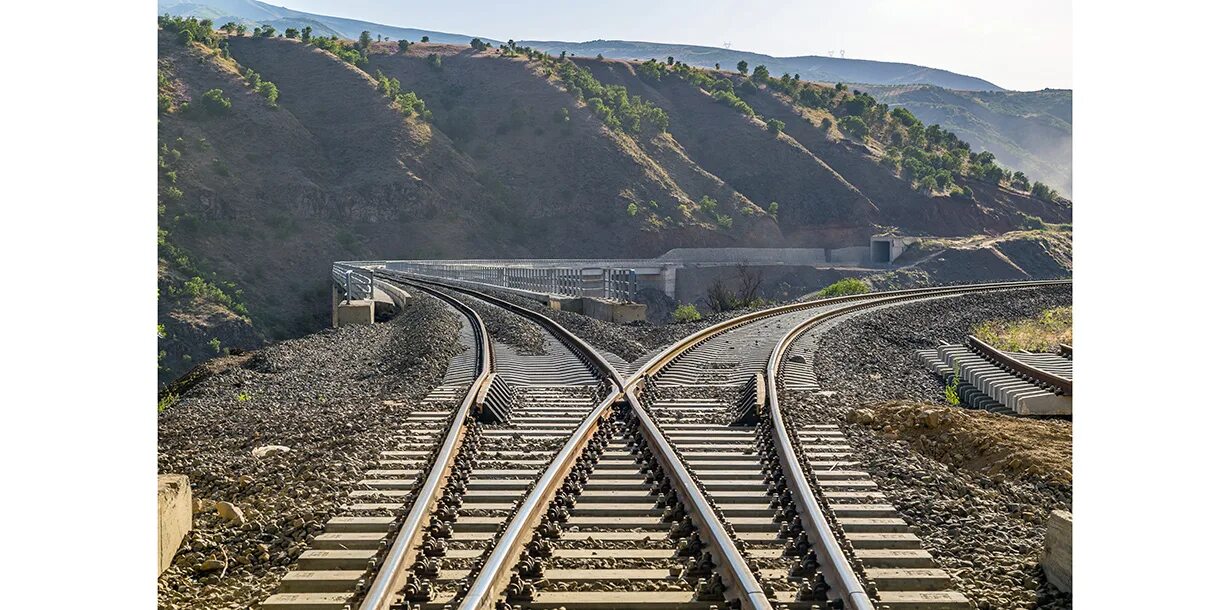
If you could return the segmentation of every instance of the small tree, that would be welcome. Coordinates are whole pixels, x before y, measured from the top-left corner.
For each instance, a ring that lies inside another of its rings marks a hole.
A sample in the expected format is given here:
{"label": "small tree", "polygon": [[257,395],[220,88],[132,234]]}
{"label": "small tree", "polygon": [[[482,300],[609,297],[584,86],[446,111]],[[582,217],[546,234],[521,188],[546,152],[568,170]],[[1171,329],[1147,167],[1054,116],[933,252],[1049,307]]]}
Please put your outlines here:
{"label": "small tree", "polygon": [[707,288],[705,301],[710,310],[717,313],[725,311],[732,310],[737,308],[736,297],[725,285],[721,279],[717,279]]}
{"label": "small tree", "polygon": [[743,307],[752,306],[760,302],[759,292],[763,283],[763,275],[761,271],[757,270],[754,271],[749,267],[745,265],[738,265],[737,270],[739,281],[738,300],[738,304]]}
{"label": "small tree", "polygon": [[298,29],[289,27],[284,30],[284,37],[287,38],[294,39],[298,38],[300,33]]}
{"label": "small tree", "polygon": [[638,205],[634,202],[630,202],[626,209],[627,214],[631,217],[635,217],[639,210]]}
{"label": "small tree", "polygon": [[847,136],[853,139],[861,142],[867,137],[869,130],[866,124],[860,117],[854,116],[847,116],[841,118],[838,123],[840,130]]}
{"label": "small tree", "polygon": [[715,70],[721,70],[721,66],[720,62],[714,64],[715,68]]}
{"label": "small tree", "polygon": [[370,48],[372,41],[372,37],[370,32],[365,30],[366,31],[362,31],[358,40],[358,48],[366,51]]}
{"label": "small tree", "polygon": [[217,115],[225,114],[231,107],[231,101],[224,97],[220,89],[215,88],[207,91],[201,96],[200,102],[207,112]]}
{"label": "small tree", "polygon": [[311,26],[305,26],[301,32],[301,40],[306,43],[311,41],[311,33],[312,29]]}
{"label": "small tree", "polygon": [[737,67],[738,72],[743,75],[747,75],[749,67],[748,62],[742,60],[738,62]]}
{"label": "small tree", "polygon": [[475,37],[470,41],[470,45],[472,49],[479,51],[483,50],[485,47],[485,43],[479,38]]}
{"label": "small tree", "polygon": [[668,56],[667,61],[667,65],[674,65],[675,61],[674,57],[672,56]]}
{"label": "small tree", "polygon": [[767,83],[771,77],[771,76],[767,68],[763,65],[758,65],[753,71],[752,77],[751,77],[754,82],[761,84]]}
{"label": "small tree", "polygon": [[410,49],[411,44],[408,40],[404,39],[400,39],[398,42],[399,53],[405,53]]}
{"label": "small tree", "polygon": [[776,119],[769,119],[766,123],[772,135],[776,136],[781,133],[785,126],[784,122],[780,120]]}
{"label": "small tree", "polygon": [[433,53],[427,57],[428,64],[430,68],[437,71],[442,70],[442,61],[440,55]]}
{"label": "small tree", "polygon": [[243,37],[247,30],[247,26],[243,24],[239,24],[234,28],[238,36]]}
{"label": "small tree", "polygon": [[236,29],[236,25],[233,21],[231,22],[224,23],[221,29],[231,35]]}
{"label": "small tree", "polygon": [[279,91],[274,83],[267,81],[262,81],[256,88],[257,93],[266,100],[268,107],[277,107],[276,101],[279,95]]}
{"label": "small tree", "polygon": [[776,220],[778,215],[779,207],[779,203],[775,201],[771,202],[768,208],[768,214]]}
{"label": "small tree", "polygon": [[1035,181],[1031,188],[1031,194],[1045,201],[1054,201],[1057,196],[1057,193],[1047,185],[1039,181]]}
{"label": "small tree", "polygon": [[429,36],[425,35],[421,37],[421,42],[424,43],[428,43],[429,41]]}

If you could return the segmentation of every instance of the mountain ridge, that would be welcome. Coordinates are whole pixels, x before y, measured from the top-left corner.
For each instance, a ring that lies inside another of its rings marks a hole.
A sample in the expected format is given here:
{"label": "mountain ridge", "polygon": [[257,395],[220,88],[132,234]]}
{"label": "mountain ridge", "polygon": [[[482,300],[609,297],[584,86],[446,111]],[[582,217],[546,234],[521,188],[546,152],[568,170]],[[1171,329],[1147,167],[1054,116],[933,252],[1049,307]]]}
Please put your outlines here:
{"label": "mountain ridge", "polygon": [[[778,57],[760,53],[696,45],[616,40],[595,40],[582,42],[517,40],[519,45],[527,45],[552,54],[565,50],[571,53],[596,55],[600,53],[611,58],[644,60],[656,57],[661,60],[672,54],[680,61],[711,66],[715,63],[727,63],[730,70],[741,59],[766,65],[775,75],[783,71],[797,72],[806,79],[816,81],[879,84],[898,84],[921,83],[966,90],[1000,91],[1004,89],[986,80],[941,69],[900,62],[825,57],[813,55]],[[393,39],[404,38],[416,42],[426,35],[434,42],[466,45],[473,38],[496,44],[506,41],[492,38],[389,25],[355,19],[316,14],[277,6],[255,0],[202,0],[183,2],[176,0],[158,0],[158,13],[202,18],[245,21],[250,25],[270,25],[280,30],[289,27],[301,28],[305,24],[313,25],[315,33],[354,39],[363,31]]]}

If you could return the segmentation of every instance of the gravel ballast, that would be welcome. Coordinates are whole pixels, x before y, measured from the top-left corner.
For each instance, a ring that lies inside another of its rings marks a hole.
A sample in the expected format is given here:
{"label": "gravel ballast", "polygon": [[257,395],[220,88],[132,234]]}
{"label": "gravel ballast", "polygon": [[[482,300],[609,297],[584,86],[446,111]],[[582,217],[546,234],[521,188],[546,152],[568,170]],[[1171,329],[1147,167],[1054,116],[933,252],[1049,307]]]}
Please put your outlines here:
{"label": "gravel ballast", "polygon": [[[938,561],[953,576],[955,588],[968,596],[977,608],[1071,608],[1071,596],[1049,586],[1039,566],[1047,515],[1053,509],[1072,510],[1070,463],[1066,477],[1015,466],[1012,455],[995,455],[1002,468],[970,455],[980,444],[938,429],[933,436],[913,429],[963,419],[945,414],[955,409],[943,403],[943,384],[916,360],[914,351],[935,346],[941,341],[960,342],[975,324],[987,320],[1031,317],[1048,308],[1072,303],[1069,286],[956,297],[882,309],[838,321],[820,337],[814,359],[820,388],[838,392],[830,397],[800,390],[782,393],[782,406],[795,424],[837,423],[858,459]],[[1053,444],[1062,464],[1064,434],[1069,457],[1071,422],[1060,420],[1026,422],[1048,427],[1036,437]],[[996,418],[1026,421],[979,411],[979,426],[995,426]],[[916,403],[909,407],[881,404],[891,399]],[[921,409],[920,416],[908,421],[908,409]],[[1004,432],[1031,435],[1028,429]]]}
{"label": "gravel ballast", "polygon": [[936,348],[940,342],[962,343],[975,325],[988,320],[1029,318],[1051,308],[1071,304],[1071,286],[1057,286],[1003,292],[979,293],[887,307],[819,328],[827,329],[820,338],[814,360],[818,381],[823,390],[837,391],[837,396],[854,403],[904,399],[931,402],[943,399],[943,382],[920,364],[915,355],[917,350]]}
{"label": "gravel ballast", "polygon": [[[211,363],[215,373],[194,385],[158,416],[158,472],[188,475],[199,511],[194,514],[192,528],[170,568],[158,580],[160,609],[255,608],[276,589],[282,574],[347,500],[347,496],[381,450],[387,449],[389,433],[442,378],[451,357],[461,349],[457,341],[458,319],[438,301],[413,291],[407,312],[387,323],[329,330]],[[290,450],[268,449],[254,453],[256,449],[279,445]]]}

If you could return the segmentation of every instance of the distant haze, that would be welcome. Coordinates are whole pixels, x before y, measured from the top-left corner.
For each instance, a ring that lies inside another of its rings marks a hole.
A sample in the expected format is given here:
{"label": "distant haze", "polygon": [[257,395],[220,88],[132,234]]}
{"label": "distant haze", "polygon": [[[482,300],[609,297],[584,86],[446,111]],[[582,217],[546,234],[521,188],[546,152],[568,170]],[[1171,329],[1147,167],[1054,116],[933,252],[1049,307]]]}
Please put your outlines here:
{"label": "distant haze", "polygon": [[783,56],[809,55],[838,56],[843,48],[847,58],[911,63],[976,76],[1013,91],[1072,87],[1072,9],[1070,0],[1034,0],[1030,2],[988,2],[976,0],[789,0],[755,3],[728,0],[625,0],[617,4],[556,2],[531,3],[490,0],[455,0],[446,3],[410,2],[387,0],[283,0],[287,8],[408,27],[472,34],[500,40],[634,40],[722,47],[728,41],[733,49]]}

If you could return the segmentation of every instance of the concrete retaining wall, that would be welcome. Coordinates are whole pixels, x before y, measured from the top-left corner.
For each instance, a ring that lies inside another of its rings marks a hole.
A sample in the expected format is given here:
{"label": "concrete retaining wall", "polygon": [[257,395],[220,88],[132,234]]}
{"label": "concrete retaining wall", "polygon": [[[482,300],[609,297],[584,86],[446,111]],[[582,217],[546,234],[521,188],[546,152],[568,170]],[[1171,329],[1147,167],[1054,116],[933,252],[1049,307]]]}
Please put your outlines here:
{"label": "concrete retaining wall", "polygon": [[158,535],[159,539],[158,554],[158,573],[160,574],[169,567],[185,535],[191,530],[193,513],[191,491],[188,477],[184,475],[166,474],[158,476]]}
{"label": "concrete retaining wall", "polygon": [[1048,518],[1044,544],[1044,554],[1042,562],[1042,566],[1048,581],[1059,590],[1066,592],[1072,592],[1072,513],[1065,511],[1053,511]]}
{"label": "concrete retaining wall", "polygon": [[585,315],[600,320],[617,323],[625,323],[646,320],[646,305],[638,303],[619,302],[602,299],[597,299],[586,296],[583,300],[583,311]]}

